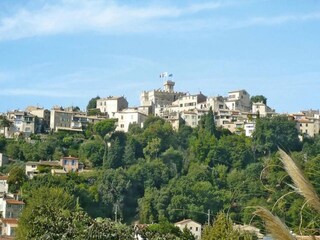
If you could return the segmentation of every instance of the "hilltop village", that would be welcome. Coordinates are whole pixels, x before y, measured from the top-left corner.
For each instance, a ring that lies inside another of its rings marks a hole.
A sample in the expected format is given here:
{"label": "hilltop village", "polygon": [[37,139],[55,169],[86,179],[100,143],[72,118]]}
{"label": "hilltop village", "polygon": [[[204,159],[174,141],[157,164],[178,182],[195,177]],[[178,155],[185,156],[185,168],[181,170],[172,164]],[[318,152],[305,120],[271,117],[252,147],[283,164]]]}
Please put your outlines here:
{"label": "hilltop village", "polygon": [[[82,132],[88,124],[97,122],[107,119],[116,119],[116,131],[128,132],[130,125],[134,124],[141,127],[149,115],[158,116],[171,124],[174,129],[178,130],[179,126],[182,121],[188,126],[193,128],[198,127],[201,117],[208,113],[210,109],[213,111],[216,126],[229,130],[230,132],[239,134],[243,133],[247,136],[251,136],[255,128],[255,120],[259,117],[269,117],[279,114],[267,105],[267,98],[262,95],[252,96],[245,90],[238,90],[230,91],[227,96],[205,96],[203,93],[191,94],[184,92],[177,92],[174,90],[175,82],[171,80],[165,80],[162,89],[143,91],[140,96],[140,106],[136,107],[129,107],[129,103],[124,96],[119,96],[97,97],[92,99],[93,103],[88,105],[86,113],[82,111],[77,107],[65,107],[55,106],[50,110],[39,107],[30,106],[23,110],[13,110],[2,114],[8,121],[7,126],[0,127],[0,134],[4,134],[8,138],[19,136],[28,137],[33,134],[47,133],[51,131],[56,132],[60,130],[67,131]],[[288,114],[289,117],[296,121],[296,126],[302,138],[304,136],[314,137],[320,130],[320,114],[319,110],[302,110],[301,112]]]}
{"label": "hilltop village", "polygon": [[[267,98],[262,95],[251,96],[245,89],[230,91],[227,96],[206,96],[202,92],[195,94],[174,91],[175,82],[167,75],[164,80],[162,89],[143,91],[140,96],[140,106],[131,107],[124,96],[95,97],[89,100],[86,111],[81,111],[79,107],[68,107],[54,106],[50,110],[40,107],[30,106],[23,110],[13,110],[0,114],[0,185],[1,239],[63,239],[97,239],[174,239],[189,240],[202,239],[207,240],[224,238],[210,238],[218,231],[240,237],[231,239],[262,239],[265,232],[260,221],[253,217],[254,211],[246,207],[261,205],[272,209],[296,232],[309,235],[307,222],[317,222],[317,217],[307,205],[305,209],[305,221],[299,222],[296,217],[305,203],[299,198],[281,199],[291,190],[285,170],[279,167],[279,147],[293,154],[311,179],[316,183],[320,177],[312,171],[319,171],[320,110],[303,110],[299,113],[279,114],[267,104]],[[215,230],[215,226],[224,226],[227,230]],[[319,234],[316,223],[313,234]]]}

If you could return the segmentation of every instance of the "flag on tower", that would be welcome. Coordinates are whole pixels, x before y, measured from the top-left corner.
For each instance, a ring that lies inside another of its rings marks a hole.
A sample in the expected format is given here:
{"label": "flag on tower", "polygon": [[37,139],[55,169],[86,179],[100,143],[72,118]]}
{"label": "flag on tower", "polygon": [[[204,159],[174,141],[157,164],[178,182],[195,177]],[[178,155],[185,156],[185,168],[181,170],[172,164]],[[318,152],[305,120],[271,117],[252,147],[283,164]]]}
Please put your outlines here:
{"label": "flag on tower", "polygon": [[160,74],[160,78],[164,78],[168,77],[168,72],[164,72]]}

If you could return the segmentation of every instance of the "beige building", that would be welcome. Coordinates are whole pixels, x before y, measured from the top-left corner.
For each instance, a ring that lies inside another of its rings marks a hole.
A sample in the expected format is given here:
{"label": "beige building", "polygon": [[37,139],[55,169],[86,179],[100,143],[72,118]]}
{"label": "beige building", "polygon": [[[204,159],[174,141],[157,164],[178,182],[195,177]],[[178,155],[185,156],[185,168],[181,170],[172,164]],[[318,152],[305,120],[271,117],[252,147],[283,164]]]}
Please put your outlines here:
{"label": "beige building", "polygon": [[27,162],[25,166],[25,173],[29,179],[31,179],[39,174],[49,173],[50,172],[53,174],[57,174],[57,173],[61,174],[65,174],[71,172],[78,172],[82,171],[84,167],[82,163],[79,163],[79,159],[74,157],[68,156],[70,157],[64,157],[58,161],[41,161],[37,162],[31,161]]}
{"label": "beige building", "polygon": [[128,132],[130,124],[137,124],[141,127],[143,127],[143,124],[145,120],[146,120],[148,116],[144,113],[139,111],[139,109],[137,108],[128,108],[116,113],[116,115],[115,115],[118,120],[116,131],[121,131]]}
{"label": "beige building", "polygon": [[50,124],[50,111],[47,109],[46,109],[39,107],[34,106],[30,106],[26,108],[26,111],[30,113],[38,118],[38,122],[36,124],[36,133],[39,133],[43,131],[49,130]]}
{"label": "beige building", "polygon": [[273,116],[272,115],[276,112],[274,111],[276,110],[272,109],[265,104],[261,102],[255,102],[257,103],[252,103],[252,113],[257,114],[261,117]]}
{"label": "beige building", "polygon": [[315,135],[319,134],[319,121],[312,119],[306,119],[308,118],[304,119],[296,120],[296,126],[301,135],[304,136],[314,137]]}
{"label": "beige building", "polygon": [[200,92],[199,94],[189,95],[190,94],[183,96],[179,97],[173,104],[179,107],[179,112],[185,111],[189,111],[197,108],[198,104],[201,103],[205,102],[207,99],[207,97]]}
{"label": "beige building", "polygon": [[110,97],[98,99],[97,102],[97,108],[100,109],[101,113],[102,113],[106,114],[107,118],[116,118],[116,116],[115,116],[118,111],[122,111],[124,109],[128,108],[128,103],[126,99],[122,96],[120,97],[116,97],[110,96]]}
{"label": "beige building", "polygon": [[72,109],[70,109],[66,110],[60,107],[55,107],[51,109],[50,125],[50,129],[55,132],[60,130],[73,131],[79,132],[83,131],[86,126],[90,123],[92,123],[93,124],[106,119],[106,117],[96,116],[87,116],[86,113],[77,111],[72,111]]}
{"label": "beige building", "polygon": [[79,159],[74,157],[68,156],[70,157],[64,157],[60,160],[60,164],[63,169],[66,173],[73,172],[77,172],[82,170],[84,165],[79,163]]}
{"label": "beige building", "polygon": [[162,91],[161,89],[148,91],[143,91],[140,96],[140,105],[143,106],[151,106],[151,112],[150,113],[154,114],[155,112],[155,108],[160,108],[160,109],[170,105],[179,98],[186,95],[185,93],[179,92],[175,92],[174,89],[175,82],[174,82],[170,80],[166,80],[163,85],[164,87]]}
{"label": "beige building", "polygon": [[60,169],[62,168],[59,161],[42,161],[36,162],[30,161],[25,163],[25,173],[28,178],[31,179],[39,174],[48,172],[46,170],[46,169],[50,170],[53,168]]}
{"label": "beige building", "polygon": [[202,226],[201,224],[190,219],[186,219],[184,220],[183,220],[174,224],[177,228],[178,226],[181,231],[182,231],[186,228],[194,235],[197,240],[201,239],[202,230]]}
{"label": "beige building", "polygon": [[227,107],[225,103],[225,99],[221,96],[217,96],[213,97],[208,97],[205,102],[198,104],[197,108],[200,109],[207,109],[209,110],[211,106],[213,112],[215,112],[219,110],[227,109]]}
{"label": "beige building", "polygon": [[197,127],[201,119],[201,117],[205,115],[209,111],[205,110],[195,109],[194,110],[186,111],[182,111],[180,114],[181,119],[183,119],[184,120],[186,125],[195,128],[193,127]]}
{"label": "beige building", "polygon": [[72,109],[68,109],[66,110],[60,107],[54,107],[51,109],[50,124],[50,129],[55,132],[59,130],[77,131],[81,132],[82,131],[84,126],[86,126],[87,122],[87,117],[85,113],[77,111],[72,111]]}
{"label": "beige building", "polygon": [[228,96],[225,102],[226,105],[228,109],[233,110],[237,110],[246,112],[250,112],[251,108],[251,103],[250,96],[247,92],[246,90],[235,90],[237,91],[232,91],[228,93]]}
{"label": "beige building", "polygon": [[12,122],[12,124],[10,128],[6,130],[6,137],[14,137],[19,135],[23,135],[25,137],[29,137],[30,135],[35,133],[35,116],[25,111],[13,110],[15,111],[8,112],[7,115],[8,120]]}
{"label": "beige building", "polygon": [[301,113],[297,113],[289,114],[289,117],[296,121],[296,127],[298,130],[301,136],[301,139],[303,139],[303,137],[314,137],[319,134],[320,134],[320,119],[317,114],[310,115],[310,111],[309,114],[306,112],[299,112]]}

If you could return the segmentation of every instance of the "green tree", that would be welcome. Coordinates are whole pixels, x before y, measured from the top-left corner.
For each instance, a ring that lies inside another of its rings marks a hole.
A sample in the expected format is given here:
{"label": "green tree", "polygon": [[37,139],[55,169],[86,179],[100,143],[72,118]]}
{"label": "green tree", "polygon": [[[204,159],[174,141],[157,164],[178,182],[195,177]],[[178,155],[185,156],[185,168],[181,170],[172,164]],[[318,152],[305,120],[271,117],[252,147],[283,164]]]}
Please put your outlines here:
{"label": "green tree", "polygon": [[0,115],[0,128],[3,128],[4,134],[5,137],[6,135],[6,129],[10,128],[12,125],[12,123],[6,116]]}
{"label": "green tree", "polygon": [[75,210],[75,202],[73,197],[60,188],[53,188],[41,187],[32,191],[28,199],[26,199],[27,203],[19,219],[19,225],[17,229],[17,239],[36,239],[35,235],[36,237],[39,233],[41,235],[45,233],[46,229],[38,229],[39,222],[47,219],[53,213],[57,211],[66,211],[66,212]]}
{"label": "green tree", "polygon": [[135,147],[134,140],[132,139],[128,141],[127,142],[124,150],[123,159],[123,164],[126,168],[127,167],[136,163],[137,160],[135,151]]}
{"label": "green tree", "polygon": [[95,124],[93,127],[94,132],[98,135],[103,138],[108,134],[115,130],[116,126],[115,125],[115,120],[113,119],[107,119],[105,120],[104,120]]}
{"label": "green tree", "polygon": [[273,152],[277,151],[278,146],[289,151],[296,151],[300,149],[301,145],[298,135],[299,135],[298,131],[296,128],[296,122],[292,120],[288,119],[288,117],[284,115],[280,115],[278,116],[262,118],[257,120],[254,133],[253,134],[253,138],[255,149],[259,152],[264,154]]}
{"label": "green tree", "polygon": [[251,102],[254,103],[261,102],[265,104],[267,104],[267,98],[265,96],[261,95],[256,95],[251,97]]}
{"label": "green tree", "polygon": [[101,98],[98,96],[95,97],[90,99],[86,108],[88,112],[90,109],[94,109],[97,108],[97,100]]}
{"label": "green tree", "polygon": [[125,198],[131,185],[130,179],[128,177],[126,172],[121,168],[116,169],[109,169],[102,171],[100,176],[98,180],[98,190],[102,200],[104,204],[108,206],[109,211],[108,213],[109,217],[114,217],[113,213],[117,211],[116,218],[123,218],[125,209],[124,204]]}
{"label": "green tree", "polygon": [[211,160],[212,165],[222,164],[226,165],[230,168],[244,168],[248,164],[254,161],[254,153],[252,149],[252,139],[243,135],[238,135],[232,134],[234,135],[230,135],[222,136],[218,142],[215,148],[211,149],[210,153],[208,155]]}
{"label": "green tree", "polygon": [[2,152],[5,148],[7,142],[5,137],[1,135],[0,136],[0,151]]}
{"label": "green tree", "polygon": [[143,229],[138,232],[143,238],[148,239],[171,240],[195,240],[195,236],[189,231],[191,230],[186,229],[182,231],[177,227],[167,221],[162,221],[162,222],[155,224],[148,225],[147,227]]}
{"label": "green tree", "polygon": [[249,234],[244,233],[240,233],[239,231],[233,229],[233,223],[229,216],[222,212],[220,212],[217,216],[212,226],[209,226],[205,227],[203,234],[201,239],[206,240],[248,240],[257,239],[256,237]]}
{"label": "green tree", "polygon": [[78,203],[76,205],[73,197],[59,188],[40,188],[32,192],[32,196],[28,199],[27,206],[23,211],[19,221],[19,225],[17,229],[17,234],[16,239],[20,240],[35,239],[50,239],[54,240],[67,239],[73,239],[77,240],[88,239],[92,239],[101,240],[106,239],[117,240],[122,239],[126,240],[133,239],[134,234],[133,229],[122,224],[113,222],[107,219],[99,219],[95,220],[89,217],[81,208]]}
{"label": "green tree", "polygon": [[212,107],[210,107],[209,111],[205,116],[205,121],[204,126],[206,131],[210,133],[211,135],[215,135],[216,137],[217,133],[214,119],[214,113],[213,115]]}
{"label": "green tree", "polygon": [[160,153],[161,143],[161,139],[159,138],[154,138],[149,141],[147,145],[143,150],[144,154],[146,158],[151,159],[157,158],[159,153]]}
{"label": "green tree", "polygon": [[9,173],[8,180],[9,187],[9,191],[14,193],[20,190],[20,188],[27,179],[26,178],[25,174],[24,167],[20,166],[16,166],[12,168]]}
{"label": "green tree", "polygon": [[196,136],[194,136],[190,139],[189,148],[191,153],[196,161],[209,164],[211,162],[211,158],[209,155],[210,151],[214,150],[218,143],[217,139],[212,134],[208,132],[203,129],[199,129],[199,130]]}
{"label": "green tree", "polygon": [[97,167],[102,166],[103,162],[104,148],[105,148],[104,141],[103,143],[100,139],[96,138],[97,139],[88,140],[81,144],[79,151],[79,156],[81,160],[86,161],[88,160],[90,165],[93,167]]}
{"label": "green tree", "polygon": [[24,160],[23,152],[22,152],[19,142],[8,142],[6,145],[5,150],[7,155],[11,158],[20,160]]}

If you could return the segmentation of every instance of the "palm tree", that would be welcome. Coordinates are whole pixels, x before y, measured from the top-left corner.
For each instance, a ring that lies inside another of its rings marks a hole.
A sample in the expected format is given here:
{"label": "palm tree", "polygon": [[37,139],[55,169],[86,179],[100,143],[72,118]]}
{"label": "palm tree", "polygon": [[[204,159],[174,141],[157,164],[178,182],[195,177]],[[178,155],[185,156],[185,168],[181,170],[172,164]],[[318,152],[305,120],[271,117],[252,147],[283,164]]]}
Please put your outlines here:
{"label": "palm tree", "polygon": [[6,135],[6,128],[10,128],[12,126],[12,122],[9,120],[8,119],[6,116],[2,115],[1,117],[0,115],[0,127],[3,128],[4,134],[5,137]]}

